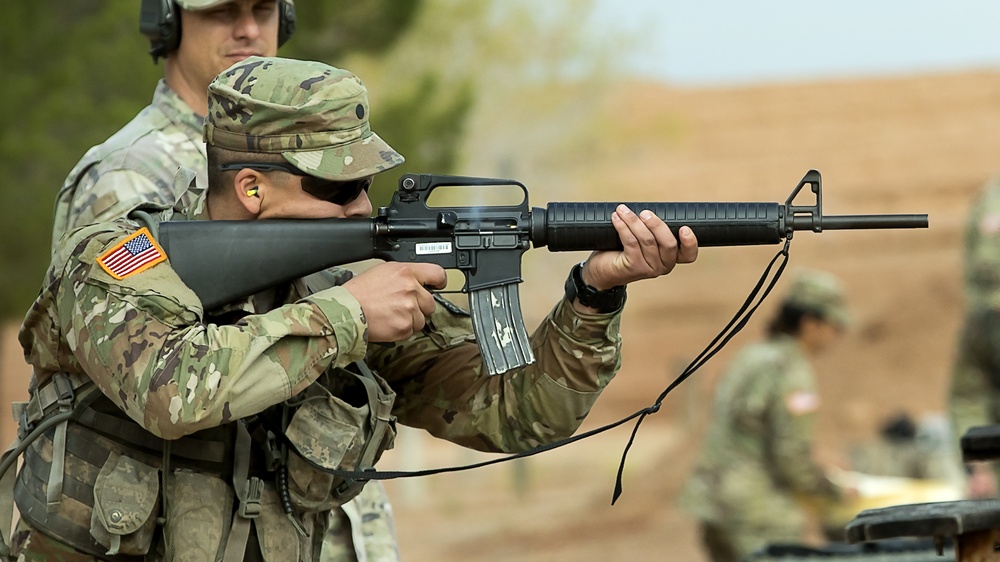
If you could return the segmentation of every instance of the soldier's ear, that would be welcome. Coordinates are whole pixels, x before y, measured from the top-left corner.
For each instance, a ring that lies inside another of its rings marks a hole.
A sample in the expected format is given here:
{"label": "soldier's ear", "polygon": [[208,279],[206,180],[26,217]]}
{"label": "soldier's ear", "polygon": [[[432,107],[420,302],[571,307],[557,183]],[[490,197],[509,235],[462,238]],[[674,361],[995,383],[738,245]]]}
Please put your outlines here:
{"label": "soldier's ear", "polygon": [[234,191],[237,199],[247,212],[255,217],[260,214],[262,201],[267,190],[266,179],[258,172],[250,169],[244,168],[234,176],[232,188]]}

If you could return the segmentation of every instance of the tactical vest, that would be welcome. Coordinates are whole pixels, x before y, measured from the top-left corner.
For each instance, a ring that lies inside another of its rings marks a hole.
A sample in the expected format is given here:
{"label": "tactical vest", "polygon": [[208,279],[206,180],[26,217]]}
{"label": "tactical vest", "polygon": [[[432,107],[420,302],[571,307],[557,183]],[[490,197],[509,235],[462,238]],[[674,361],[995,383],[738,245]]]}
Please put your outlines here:
{"label": "tactical vest", "polygon": [[[371,468],[384,450],[391,448],[395,433],[391,408],[395,397],[386,383],[358,362],[350,370],[336,369],[326,374],[320,388],[256,416],[172,440],[159,439],[129,418],[84,376],[60,373],[34,391],[29,402],[14,405],[20,433],[0,466],[0,525],[10,521],[11,490],[22,519],[35,529],[100,559],[127,562],[144,560],[160,544],[176,552],[195,543],[199,551],[215,549],[217,558],[229,562],[243,561],[252,526],[262,535],[279,528],[287,540],[271,540],[265,558],[297,561],[299,535],[307,535],[295,518],[299,512],[327,511],[355,497],[366,483],[322,473],[318,476],[302,473],[329,468],[360,470]],[[202,505],[232,506],[206,521],[178,520],[185,504]],[[284,429],[308,430],[317,415],[333,427],[318,441],[287,438]],[[197,530],[198,536],[171,536],[172,522]],[[317,407],[316,392],[329,392],[336,402],[332,408]],[[289,471],[293,480],[311,482],[307,491],[289,485]],[[324,444],[341,444],[344,449],[332,453],[320,450]],[[12,466],[23,452],[23,464],[14,481]],[[277,497],[265,491],[264,481],[276,482]],[[321,466],[324,458],[338,458],[337,466]],[[9,541],[0,545],[0,554],[10,557]],[[172,553],[155,552],[154,556],[172,557]],[[325,483],[317,493],[316,482]],[[326,529],[313,528],[313,535]]]}

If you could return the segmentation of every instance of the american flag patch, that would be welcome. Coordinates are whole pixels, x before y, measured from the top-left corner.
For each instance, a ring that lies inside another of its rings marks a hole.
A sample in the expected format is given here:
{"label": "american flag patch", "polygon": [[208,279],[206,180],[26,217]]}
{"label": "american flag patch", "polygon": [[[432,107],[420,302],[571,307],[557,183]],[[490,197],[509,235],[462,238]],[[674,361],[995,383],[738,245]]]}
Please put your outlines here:
{"label": "american flag patch", "polygon": [[166,260],[166,255],[149,233],[148,229],[144,227],[104,253],[96,262],[115,279],[123,279],[133,274],[138,273]]}

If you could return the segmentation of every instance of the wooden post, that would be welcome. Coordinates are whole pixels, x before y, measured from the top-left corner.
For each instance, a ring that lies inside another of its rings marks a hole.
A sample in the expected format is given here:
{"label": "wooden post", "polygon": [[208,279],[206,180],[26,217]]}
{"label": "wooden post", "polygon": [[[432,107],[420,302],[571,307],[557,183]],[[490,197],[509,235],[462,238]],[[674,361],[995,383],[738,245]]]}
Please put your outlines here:
{"label": "wooden post", "polygon": [[995,562],[1000,560],[1000,529],[987,529],[989,530],[978,531],[961,534],[956,542],[956,562]]}
{"label": "wooden post", "polygon": [[13,419],[11,406],[13,402],[27,400],[28,396],[27,392],[31,370],[24,360],[24,355],[17,340],[18,323],[12,321],[0,324],[0,450],[5,449],[13,440],[16,434],[17,426]]}

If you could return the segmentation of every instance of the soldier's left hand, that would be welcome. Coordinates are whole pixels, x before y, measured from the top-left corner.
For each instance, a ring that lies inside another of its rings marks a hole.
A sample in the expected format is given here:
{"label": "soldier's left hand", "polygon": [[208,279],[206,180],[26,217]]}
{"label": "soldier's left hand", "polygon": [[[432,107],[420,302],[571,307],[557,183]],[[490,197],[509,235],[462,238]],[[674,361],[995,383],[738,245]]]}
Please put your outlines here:
{"label": "soldier's left hand", "polygon": [[624,205],[619,205],[612,217],[612,223],[618,233],[623,246],[622,251],[599,251],[592,254],[584,265],[582,273],[584,281],[600,291],[642,279],[653,278],[670,273],[676,265],[694,262],[698,254],[697,240],[692,230],[685,226],[680,227],[677,238],[664,222],[652,212],[644,210],[637,215]]}

